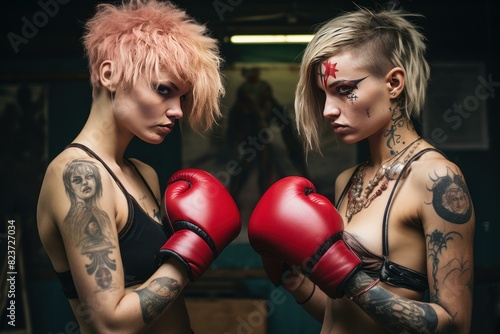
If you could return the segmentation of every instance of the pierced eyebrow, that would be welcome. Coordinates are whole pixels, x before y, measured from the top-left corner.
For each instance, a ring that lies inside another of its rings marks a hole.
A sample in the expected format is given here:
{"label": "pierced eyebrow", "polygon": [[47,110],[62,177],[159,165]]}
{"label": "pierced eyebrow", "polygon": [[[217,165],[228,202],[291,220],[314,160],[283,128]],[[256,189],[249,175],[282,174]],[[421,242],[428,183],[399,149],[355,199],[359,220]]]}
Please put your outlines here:
{"label": "pierced eyebrow", "polygon": [[365,76],[365,77],[359,79],[353,80],[347,80],[343,79],[341,80],[337,80],[333,82],[328,85],[328,88],[331,88],[342,83],[350,83],[354,85],[355,87],[362,81],[368,77],[369,76]]}

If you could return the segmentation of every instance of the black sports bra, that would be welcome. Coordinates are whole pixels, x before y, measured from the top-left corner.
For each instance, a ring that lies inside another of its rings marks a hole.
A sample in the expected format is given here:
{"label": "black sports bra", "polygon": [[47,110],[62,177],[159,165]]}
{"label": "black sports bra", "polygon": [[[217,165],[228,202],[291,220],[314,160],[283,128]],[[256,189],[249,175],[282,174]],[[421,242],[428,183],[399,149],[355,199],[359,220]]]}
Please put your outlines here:
{"label": "black sports bra", "polygon": [[[125,287],[127,287],[145,282],[158,269],[158,262],[156,258],[158,251],[164,244],[172,234],[172,231],[167,231],[163,226],[152,219],[126,190],[123,185],[105,162],[85,145],[74,143],[67,146],[67,148],[74,147],[81,149],[94,158],[101,162],[108,172],[113,178],[126,197],[128,208],[128,216],[127,221],[122,230],[118,232],[119,245],[124,271]],[[64,294],[68,298],[78,298],[72,275],[70,271],[60,273],[56,273],[61,283]],[[146,186],[151,195],[155,200],[160,211],[160,205],[148,184],[138,169],[129,159],[125,160],[132,165],[134,169]]]}
{"label": "black sports bra", "polygon": [[[344,241],[355,254],[361,259],[363,270],[372,277],[378,277],[382,281],[393,286],[406,288],[412,290],[422,292],[428,289],[428,281],[427,276],[418,272],[393,262],[388,259],[389,252],[388,241],[388,220],[396,189],[398,184],[407,170],[411,163],[427,152],[431,151],[435,151],[445,156],[442,152],[434,148],[427,148],[414,155],[405,165],[403,169],[397,178],[388,200],[383,217],[383,229],[382,238],[383,252],[382,256],[376,255],[368,250],[350,234],[344,230]],[[343,191],[337,203],[338,208],[346,195],[352,183],[353,177],[356,173],[356,168],[350,179]]]}

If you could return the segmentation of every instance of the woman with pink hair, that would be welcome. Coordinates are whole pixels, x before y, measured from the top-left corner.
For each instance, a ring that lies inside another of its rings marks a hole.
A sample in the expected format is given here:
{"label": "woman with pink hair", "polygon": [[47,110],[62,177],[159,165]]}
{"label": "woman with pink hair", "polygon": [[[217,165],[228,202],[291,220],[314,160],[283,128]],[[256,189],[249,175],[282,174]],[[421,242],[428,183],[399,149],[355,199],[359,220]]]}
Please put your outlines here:
{"label": "woman with pink hair", "polygon": [[48,166],[40,193],[37,212],[37,222],[41,240],[49,256],[80,327],[81,333],[117,332],[122,333],[191,333],[189,318],[181,292],[189,280],[189,273],[178,259],[171,257],[159,264],[157,253],[174,232],[161,225],[160,189],[156,172],[143,162],[123,157],[128,145],[134,137],[151,144],[160,144],[184,114],[192,127],[201,132],[210,128],[220,115],[219,102],[224,93],[220,71],[221,59],[217,41],[209,35],[207,29],[170,2],[151,0],[130,0],[119,5],[101,4],[97,6],[95,15],[86,23],[83,41],[89,64],[93,99],[87,122],[73,141]]}

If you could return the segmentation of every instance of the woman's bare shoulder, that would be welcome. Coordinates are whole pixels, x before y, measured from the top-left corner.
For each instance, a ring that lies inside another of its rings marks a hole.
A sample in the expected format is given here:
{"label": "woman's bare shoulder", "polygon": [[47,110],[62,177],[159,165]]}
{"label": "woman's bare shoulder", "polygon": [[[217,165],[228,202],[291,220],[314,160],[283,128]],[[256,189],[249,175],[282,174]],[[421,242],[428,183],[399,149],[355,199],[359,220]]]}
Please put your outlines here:
{"label": "woman's bare shoulder", "polygon": [[102,186],[110,189],[112,184],[108,174],[103,170],[104,168],[96,159],[91,157],[81,150],[69,148],[63,151],[50,161],[46,168],[40,190],[38,204],[38,210],[54,214],[59,217],[55,221],[61,221],[61,215],[67,210],[68,192],[71,187],[71,182],[68,178],[73,171],[78,170],[89,170],[89,168],[97,173]]}
{"label": "woman's bare shoulder", "polygon": [[419,159],[412,163],[410,167],[411,174],[416,182],[425,183],[431,182],[436,179],[447,175],[452,177],[455,175],[463,176],[461,171],[458,165],[450,160],[443,154],[438,151],[429,151],[421,156]]}

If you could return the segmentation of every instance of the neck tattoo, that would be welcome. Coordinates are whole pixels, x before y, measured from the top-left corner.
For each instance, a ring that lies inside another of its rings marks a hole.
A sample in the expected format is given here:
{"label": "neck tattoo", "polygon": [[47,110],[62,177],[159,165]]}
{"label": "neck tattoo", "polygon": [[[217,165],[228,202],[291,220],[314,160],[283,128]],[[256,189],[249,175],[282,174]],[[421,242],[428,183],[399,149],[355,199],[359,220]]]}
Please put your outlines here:
{"label": "neck tattoo", "polygon": [[[381,195],[383,191],[387,189],[388,182],[398,177],[407,162],[421,142],[422,138],[418,137],[415,141],[411,143],[400,152],[381,164],[374,176],[368,183],[363,192],[363,184],[364,172],[369,163],[369,159],[359,168],[353,178],[351,186],[348,193],[348,199],[346,216],[348,224],[353,216],[359,212],[364,208],[368,208],[375,198]],[[373,191],[383,178],[384,180],[378,189],[372,194]],[[400,158],[408,150],[408,154],[401,161]]]}

